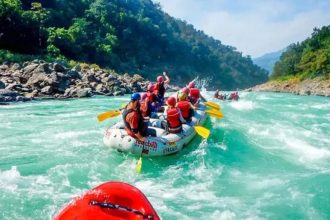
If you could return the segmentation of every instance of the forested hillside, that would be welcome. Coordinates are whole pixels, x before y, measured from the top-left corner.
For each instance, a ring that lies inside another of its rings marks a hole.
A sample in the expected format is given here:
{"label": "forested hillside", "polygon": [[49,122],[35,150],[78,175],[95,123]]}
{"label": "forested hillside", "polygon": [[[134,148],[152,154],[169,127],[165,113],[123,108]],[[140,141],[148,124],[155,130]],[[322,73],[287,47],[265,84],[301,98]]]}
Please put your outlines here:
{"label": "forested hillside", "polygon": [[330,26],[325,26],[320,29],[315,28],[313,33],[311,37],[300,43],[293,44],[289,46],[287,50],[282,54],[279,61],[275,65],[273,71],[272,78],[276,79],[280,77],[289,77],[296,76],[302,79],[309,78],[313,78],[317,76],[322,76],[329,77],[330,71]]}
{"label": "forested hillside", "polygon": [[244,57],[234,47],[223,45],[220,41],[206,35],[201,31],[195,30],[193,26],[183,21],[174,18],[163,12],[160,5],[149,0],[17,0],[0,0],[0,55],[1,60],[12,60],[23,59],[27,56],[18,56],[9,53],[28,54],[50,60],[56,59],[95,63],[103,67],[108,67],[120,72],[139,73],[150,79],[163,71],[168,71],[176,83],[184,83],[198,75],[202,77],[209,77],[213,82],[209,85],[215,88],[227,89],[246,88],[263,82],[268,79],[266,72],[254,64],[250,57]]}

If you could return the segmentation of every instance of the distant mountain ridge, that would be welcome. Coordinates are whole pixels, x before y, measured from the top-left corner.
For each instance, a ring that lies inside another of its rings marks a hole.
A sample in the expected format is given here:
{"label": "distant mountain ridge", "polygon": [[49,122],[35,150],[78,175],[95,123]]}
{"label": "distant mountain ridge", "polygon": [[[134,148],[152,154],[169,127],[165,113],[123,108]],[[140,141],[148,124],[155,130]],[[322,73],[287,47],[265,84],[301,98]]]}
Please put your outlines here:
{"label": "distant mountain ridge", "polygon": [[276,62],[280,60],[280,58],[281,54],[287,49],[284,49],[274,52],[267,53],[259,57],[253,59],[253,62],[257,65],[268,71],[269,75],[271,74],[274,66]]}

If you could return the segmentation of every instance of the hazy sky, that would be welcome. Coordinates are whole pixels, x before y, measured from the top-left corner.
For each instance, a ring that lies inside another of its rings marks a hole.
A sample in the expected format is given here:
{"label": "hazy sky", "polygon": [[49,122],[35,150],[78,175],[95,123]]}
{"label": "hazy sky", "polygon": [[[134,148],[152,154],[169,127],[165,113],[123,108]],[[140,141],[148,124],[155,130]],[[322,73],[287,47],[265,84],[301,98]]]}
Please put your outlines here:
{"label": "hazy sky", "polygon": [[203,30],[206,34],[210,35],[219,40],[224,44],[236,47],[238,51],[242,51],[244,55],[250,55],[253,57],[257,57],[269,52],[273,52],[284,48],[290,44],[301,41],[310,36],[314,27],[321,27],[324,25],[330,25],[330,0],[153,0],[160,3],[164,11],[174,17],[183,19],[192,24],[198,29]]}

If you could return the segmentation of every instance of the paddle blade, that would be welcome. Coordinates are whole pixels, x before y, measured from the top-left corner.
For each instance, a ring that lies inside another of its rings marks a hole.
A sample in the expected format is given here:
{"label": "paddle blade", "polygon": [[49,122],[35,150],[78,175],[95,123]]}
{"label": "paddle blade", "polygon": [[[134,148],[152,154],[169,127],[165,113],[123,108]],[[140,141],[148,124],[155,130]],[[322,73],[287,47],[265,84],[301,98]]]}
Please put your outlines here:
{"label": "paddle blade", "polygon": [[115,117],[121,114],[121,112],[119,111],[111,111],[103,113],[102,113],[97,116],[99,122],[101,122],[109,118]]}
{"label": "paddle blade", "polygon": [[141,156],[137,162],[136,167],[135,166],[136,173],[140,174],[142,169],[142,158]]}
{"label": "paddle blade", "polygon": [[220,105],[216,103],[207,101],[206,103],[205,101],[205,105],[214,109],[219,110],[220,109]]}
{"label": "paddle blade", "polygon": [[224,116],[223,112],[213,109],[211,110],[206,110],[205,112],[211,116],[217,118],[221,119],[221,118],[225,117]]}
{"label": "paddle blade", "polygon": [[209,137],[210,132],[211,131],[205,128],[206,127],[198,126],[194,126],[194,128],[197,134],[198,134],[202,137],[206,139]]}

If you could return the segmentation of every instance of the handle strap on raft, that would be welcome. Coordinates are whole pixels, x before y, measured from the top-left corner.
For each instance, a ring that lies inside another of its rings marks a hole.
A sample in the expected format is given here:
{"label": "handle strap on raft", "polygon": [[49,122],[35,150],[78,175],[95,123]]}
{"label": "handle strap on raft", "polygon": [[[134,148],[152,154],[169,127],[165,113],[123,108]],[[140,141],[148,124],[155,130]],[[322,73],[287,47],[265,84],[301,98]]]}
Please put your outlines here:
{"label": "handle strap on raft", "polygon": [[133,213],[137,215],[139,215],[143,217],[143,219],[153,220],[153,216],[149,215],[147,215],[139,211],[138,210],[123,206],[116,204],[105,202],[98,202],[93,200],[88,204],[96,206],[101,206],[99,207],[105,208],[116,209]]}

